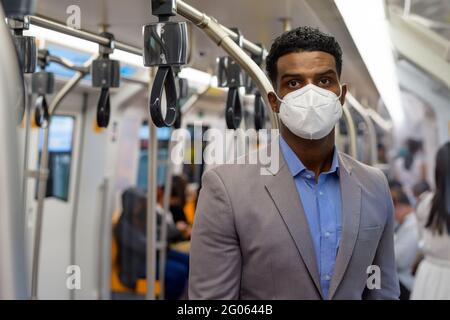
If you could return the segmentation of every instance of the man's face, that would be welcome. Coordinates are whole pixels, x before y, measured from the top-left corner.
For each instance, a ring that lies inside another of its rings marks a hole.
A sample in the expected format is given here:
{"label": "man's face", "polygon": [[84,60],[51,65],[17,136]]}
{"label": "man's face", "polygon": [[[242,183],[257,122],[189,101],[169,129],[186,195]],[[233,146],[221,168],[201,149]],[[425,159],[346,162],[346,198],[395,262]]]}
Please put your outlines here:
{"label": "man's face", "polygon": [[[277,62],[277,77],[275,85],[275,89],[279,97],[283,98],[286,94],[299,89],[309,84],[313,84],[324,89],[331,91],[339,97],[340,91],[340,84],[334,56],[325,52],[319,51],[304,51],[300,52],[295,52],[284,55],[279,58]],[[279,113],[279,102],[273,94],[269,94],[269,98],[273,111]],[[340,100],[344,104],[347,87],[343,85]]]}

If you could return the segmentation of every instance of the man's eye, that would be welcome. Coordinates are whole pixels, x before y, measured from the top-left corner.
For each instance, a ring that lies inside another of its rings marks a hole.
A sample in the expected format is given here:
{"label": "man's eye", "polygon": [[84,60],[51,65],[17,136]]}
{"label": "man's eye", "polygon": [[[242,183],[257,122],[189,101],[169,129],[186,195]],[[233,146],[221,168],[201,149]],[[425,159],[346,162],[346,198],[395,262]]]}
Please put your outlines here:
{"label": "man's eye", "polygon": [[291,80],[288,82],[288,86],[292,88],[296,87],[300,85],[300,82],[296,80]]}
{"label": "man's eye", "polygon": [[331,84],[331,80],[328,78],[321,78],[319,81],[320,84],[323,85],[329,85]]}

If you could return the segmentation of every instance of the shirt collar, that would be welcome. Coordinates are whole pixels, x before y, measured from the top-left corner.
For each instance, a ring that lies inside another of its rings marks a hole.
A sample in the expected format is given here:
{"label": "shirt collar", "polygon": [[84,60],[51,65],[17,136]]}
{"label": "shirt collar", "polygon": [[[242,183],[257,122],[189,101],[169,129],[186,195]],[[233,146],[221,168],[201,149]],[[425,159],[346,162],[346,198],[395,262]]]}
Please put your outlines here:
{"label": "shirt collar", "polygon": [[[283,138],[280,134],[280,147],[285,160],[289,169],[291,173],[294,177],[303,171],[307,169],[291,148]],[[338,159],[338,153],[336,147],[334,147],[332,164],[330,170],[325,173],[334,173],[334,172],[338,173],[339,162]]]}

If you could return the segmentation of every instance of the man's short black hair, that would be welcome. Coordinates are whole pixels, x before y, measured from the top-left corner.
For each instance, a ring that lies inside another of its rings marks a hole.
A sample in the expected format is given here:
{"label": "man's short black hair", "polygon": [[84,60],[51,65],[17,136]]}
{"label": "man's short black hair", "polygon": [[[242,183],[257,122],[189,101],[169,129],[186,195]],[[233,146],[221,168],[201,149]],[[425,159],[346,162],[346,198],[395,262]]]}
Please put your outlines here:
{"label": "man's short black hair", "polygon": [[320,51],[328,53],[334,56],[338,75],[340,78],[342,67],[342,51],[339,44],[333,36],[323,33],[319,29],[306,26],[303,26],[284,33],[275,39],[272,45],[269,53],[266,59],[266,69],[269,77],[274,84],[276,82],[277,74],[277,61],[282,56],[293,52],[310,51]]}

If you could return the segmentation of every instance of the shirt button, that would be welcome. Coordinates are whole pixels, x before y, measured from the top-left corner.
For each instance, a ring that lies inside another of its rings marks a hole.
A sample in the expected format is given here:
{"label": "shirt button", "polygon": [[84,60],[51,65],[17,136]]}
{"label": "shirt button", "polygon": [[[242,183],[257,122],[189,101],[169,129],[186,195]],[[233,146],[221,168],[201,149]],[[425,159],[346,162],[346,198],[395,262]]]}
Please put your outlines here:
{"label": "shirt button", "polygon": [[326,239],[327,238],[331,235],[330,232],[326,232],[325,235]]}
{"label": "shirt button", "polygon": [[325,277],[325,278],[327,281],[331,279],[331,277],[327,274]]}
{"label": "shirt button", "polygon": [[319,191],[319,195],[322,195],[325,194],[321,191]]}
{"label": "shirt button", "polygon": [[308,178],[306,179],[311,179],[313,177],[310,175],[305,176]]}

